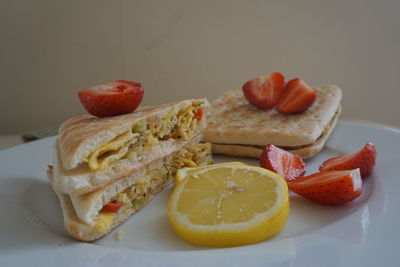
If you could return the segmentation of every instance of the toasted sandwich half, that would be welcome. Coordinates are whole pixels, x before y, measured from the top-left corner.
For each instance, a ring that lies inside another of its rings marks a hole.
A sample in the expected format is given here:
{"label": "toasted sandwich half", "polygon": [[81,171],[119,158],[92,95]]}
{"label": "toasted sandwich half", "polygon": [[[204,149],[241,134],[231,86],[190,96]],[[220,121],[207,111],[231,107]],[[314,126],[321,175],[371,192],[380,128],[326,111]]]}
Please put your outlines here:
{"label": "toasted sandwich half", "polygon": [[213,153],[217,153],[235,156],[252,157],[259,158],[264,148],[267,144],[272,144],[305,158],[309,158],[320,152],[335,126],[341,111],[341,107],[340,103],[342,95],[341,89],[334,85],[322,85],[314,88],[317,93],[316,99],[312,106],[304,112],[292,115],[287,115],[277,112],[275,108],[267,110],[262,110],[250,104],[245,98],[241,89],[231,89],[214,101],[206,111],[208,121],[208,125],[204,135],[204,141],[212,143],[212,149]]}
{"label": "toasted sandwich half", "polygon": [[90,192],[106,185],[122,177],[156,159],[161,158],[179,150],[191,140],[202,134],[207,124],[205,116],[198,116],[197,112],[210,105],[206,99],[192,99],[158,106],[142,107],[132,113],[113,117],[97,118],[87,114],[73,117],[62,123],[59,129],[58,145],[54,149],[53,157],[54,167],[54,177],[53,182],[57,192],[79,195]]}
{"label": "toasted sandwich half", "polygon": [[59,199],[63,212],[65,228],[70,235],[79,240],[90,242],[102,237],[108,233],[149,202],[157,192],[170,183],[177,170],[182,167],[191,167],[207,165],[211,162],[211,145],[207,143],[199,143],[202,138],[206,123],[205,116],[199,116],[198,111],[209,104],[205,99],[198,100],[187,100],[171,104],[154,107],[145,107],[131,114],[107,118],[95,118],[88,115],[72,118],[61,125],[58,138],[54,146],[54,160],[53,165],[49,167],[47,172],[53,188]]}

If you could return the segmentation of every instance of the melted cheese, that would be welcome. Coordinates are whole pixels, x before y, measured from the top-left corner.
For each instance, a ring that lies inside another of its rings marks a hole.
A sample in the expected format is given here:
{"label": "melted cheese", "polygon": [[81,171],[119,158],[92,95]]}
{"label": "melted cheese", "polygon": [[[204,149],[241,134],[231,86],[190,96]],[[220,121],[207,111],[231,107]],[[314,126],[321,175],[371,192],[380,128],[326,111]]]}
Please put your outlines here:
{"label": "melted cheese", "polygon": [[110,212],[102,211],[98,214],[97,218],[96,223],[93,227],[95,229],[99,231],[100,232],[105,233],[111,226],[113,222],[116,215],[116,213],[114,212]]}

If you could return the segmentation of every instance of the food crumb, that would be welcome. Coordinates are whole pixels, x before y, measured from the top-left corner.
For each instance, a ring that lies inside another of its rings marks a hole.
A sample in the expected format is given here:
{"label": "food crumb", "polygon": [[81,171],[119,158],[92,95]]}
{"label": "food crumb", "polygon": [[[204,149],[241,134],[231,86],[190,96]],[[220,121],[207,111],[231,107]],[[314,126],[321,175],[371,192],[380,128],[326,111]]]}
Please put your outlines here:
{"label": "food crumb", "polygon": [[123,230],[119,229],[114,235],[114,238],[119,241],[122,240],[123,236],[126,234]]}

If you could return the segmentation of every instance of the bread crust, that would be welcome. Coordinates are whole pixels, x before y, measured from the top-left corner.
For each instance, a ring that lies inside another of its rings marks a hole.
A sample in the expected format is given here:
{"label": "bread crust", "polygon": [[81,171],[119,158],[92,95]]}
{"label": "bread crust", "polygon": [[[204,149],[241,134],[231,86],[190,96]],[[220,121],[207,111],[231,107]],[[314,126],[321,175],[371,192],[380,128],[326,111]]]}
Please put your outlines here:
{"label": "bread crust", "polygon": [[206,109],[206,113],[208,120],[208,125],[205,131],[203,140],[217,144],[259,145],[272,144],[279,146],[300,146],[315,143],[317,139],[322,133],[324,129],[332,119],[340,104],[342,93],[340,88],[334,85],[322,85],[314,87],[317,94],[316,100],[313,105],[307,110],[301,113],[289,115],[281,114],[274,108],[266,110],[261,110],[249,103],[245,98],[241,89],[232,89],[228,91],[220,97],[213,101],[210,107]]}

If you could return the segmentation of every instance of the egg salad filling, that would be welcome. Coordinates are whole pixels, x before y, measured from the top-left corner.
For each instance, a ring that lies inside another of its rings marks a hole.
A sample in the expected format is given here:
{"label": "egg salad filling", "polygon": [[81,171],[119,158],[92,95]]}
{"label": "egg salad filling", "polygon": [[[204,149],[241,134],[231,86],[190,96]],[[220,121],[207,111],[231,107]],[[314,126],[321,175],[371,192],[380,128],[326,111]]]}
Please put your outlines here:
{"label": "egg salad filling", "polygon": [[173,106],[161,120],[147,121],[143,119],[133,126],[132,129],[121,134],[106,144],[101,146],[90,153],[83,158],[83,162],[87,163],[90,169],[95,170],[100,170],[105,168],[114,162],[124,157],[128,156],[130,152],[134,152],[138,154],[150,149],[149,147],[172,138],[176,140],[186,141],[196,129],[202,117],[203,112],[201,108],[202,102],[194,102],[193,104],[176,112]]}
{"label": "egg salad filling", "polygon": [[[148,171],[146,175],[142,177],[135,183],[121,192],[111,199],[110,203],[106,204],[97,216],[95,225],[92,227],[101,232],[104,233],[112,226],[117,215],[121,213],[128,215],[133,213],[139,210],[152,199],[155,193],[161,190],[164,185],[169,184],[171,179],[176,175],[177,170],[183,167],[194,167],[212,164],[210,155],[211,147],[210,143],[199,143],[176,153],[172,156],[165,158],[162,167]],[[111,204],[119,208],[107,209],[107,206]]]}

